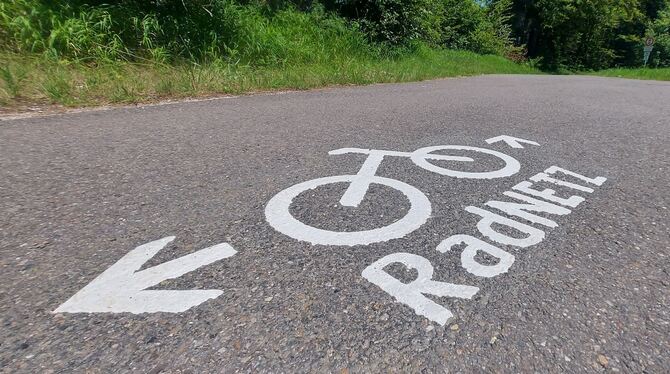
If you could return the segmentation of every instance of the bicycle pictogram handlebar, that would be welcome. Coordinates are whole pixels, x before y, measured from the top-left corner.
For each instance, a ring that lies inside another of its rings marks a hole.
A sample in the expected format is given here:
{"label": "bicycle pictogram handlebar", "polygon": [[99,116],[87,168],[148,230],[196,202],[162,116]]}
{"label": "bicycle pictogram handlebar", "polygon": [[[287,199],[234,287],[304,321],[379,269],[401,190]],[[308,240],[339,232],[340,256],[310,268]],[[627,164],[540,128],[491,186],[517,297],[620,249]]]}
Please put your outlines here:
{"label": "bicycle pictogram handlebar", "polygon": [[[427,221],[431,213],[431,205],[426,195],[413,186],[397,180],[376,175],[378,169],[385,157],[403,157],[410,158],[414,164],[426,170],[442,175],[459,178],[478,179],[488,179],[506,177],[517,173],[520,169],[520,164],[516,159],[497,151],[476,147],[453,145],[444,145],[422,148],[409,152],[356,148],[343,148],[331,151],[328,155],[361,154],[368,155],[357,174],[326,177],[303,182],[281,191],[268,202],[265,213],[268,223],[277,230],[293,238],[315,244],[334,245],[354,245],[375,243],[402,237],[417,229]],[[328,231],[304,224],[290,214],[290,206],[294,198],[308,190],[333,183],[349,183],[349,186],[339,201],[342,206],[358,207],[365,197],[372,183],[379,184],[401,191],[408,199],[411,205],[408,213],[401,219],[387,226],[375,229],[351,232]],[[481,172],[469,172],[450,169],[430,163],[429,160],[440,161],[475,162],[472,157],[437,154],[433,152],[449,150],[468,151],[481,153],[494,156],[504,161],[505,167],[496,170]]]}

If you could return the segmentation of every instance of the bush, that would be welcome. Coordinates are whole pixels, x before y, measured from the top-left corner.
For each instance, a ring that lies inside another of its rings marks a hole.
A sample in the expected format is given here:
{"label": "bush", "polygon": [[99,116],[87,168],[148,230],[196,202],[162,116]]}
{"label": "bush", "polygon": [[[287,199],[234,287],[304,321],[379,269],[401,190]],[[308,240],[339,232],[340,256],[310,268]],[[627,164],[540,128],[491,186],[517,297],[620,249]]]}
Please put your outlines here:
{"label": "bush", "polygon": [[274,11],[261,5],[242,5],[231,0],[156,0],[151,2],[119,1],[108,4],[39,1],[35,0],[16,0],[11,3],[0,2],[0,32],[5,35],[3,48],[21,52],[37,52],[56,57],[83,60],[135,60],[148,59],[161,62],[169,60],[186,59],[197,62],[224,59],[229,62],[256,65],[279,65],[287,63],[305,63],[330,60],[338,56],[371,53],[365,37],[357,27],[349,25],[342,19],[325,13],[322,7],[315,7],[311,12],[301,12],[291,8]]}
{"label": "bush", "polygon": [[119,53],[125,52],[121,42],[113,29],[112,17],[107,8],[103,7],[95,8],[87,8],[80,11],[75,11],[67,5],[56,9],[38,1],[24,0],[17,0],[10,3],[6,2],[0,3],[0,27],[5,35],[5,48],[12,48],[18,52],[44,52],[55,56],[65,54],[76,57],[90,56],[116,58]]}
{"label": "bush", "polygon": [[503,55],[511,45],[510,38],[509,11],[513,0],[503,0],[485,4],[477,0],[347,0],[341,1],[329,0],[328,6],[347,18],[355,20],[373,41],[396,46],[411,45],[416,41],[422,41],[434,46],[475,51],[479,53]]}
{"label": "bush", "polygon": [[442,14],[440,27],[441,43],[444,47],[455,49],[464,49],[484,54],[491,54],[504,55],[511,47],[510,37],[511,29],[509,25],[511,0],[498,1],[487,7],[482,6],[474,0],[443,0]]}
{"label": "bush", "polygon": [[653,66],[670,67],[670,2],[668,2],[665,8],[659,12],[657,19],[652,22],[647,32],[648,35],[654,36],[655,40],[654,48],[650,57],[649,65]]}
{"label": "bush", "polygon": [[515,34],[519,41],[526,44],[531,58],[540,57],[545,68],[556,70],[566,69],[571,70],[599,69],[611,66],[617,62],[631,61],[632,57],[623,55],[626,49],[638,44],[634,41],[643,30],[636,30],[637,25],[644,20],[643,5],[644,0],[539,0],[535,1],[515,1],[513,24],[515,28]]}
{"label": "bush", "polygon": [[436,38],[436,16],[440,5],[439,0],[332,0],[326,2],[329,9],[333,9],[343,16],[357,21],[361,27],[373,41],[397,46],[407,44],[417,40],[430,40]]}

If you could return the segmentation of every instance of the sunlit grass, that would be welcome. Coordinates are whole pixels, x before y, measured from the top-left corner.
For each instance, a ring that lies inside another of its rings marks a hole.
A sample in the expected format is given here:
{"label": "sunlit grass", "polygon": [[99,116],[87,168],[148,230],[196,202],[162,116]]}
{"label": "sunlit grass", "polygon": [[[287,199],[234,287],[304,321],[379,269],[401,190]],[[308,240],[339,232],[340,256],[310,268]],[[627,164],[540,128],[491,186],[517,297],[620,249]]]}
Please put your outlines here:
{"label": "sunlit grass", "polygon": [[0,66],[4,66],[0,79],[0,102],[6,109],[28,104],[55,104],[67,106],[85,106],[115,103],[130,103],[147,102],[169,98],[198,97],[222,94],[236,94],[260,91],[293,89],[300,90],[324,86],[416,81],[436,78],[498,73],[505,74],[530,74],[539,73],[535,68],[514,63],[499,56],[484,56],[462,51],[444,51],[425,48],[413,53],[393,58],[344,57],[330,61],[287,66],[255,67],[216,63],[201,65],[168,65],[153,63],[145,64],[126,62],[112,62],[92,65],[76,62],[65,62],[34,55],[0,54]]}
{"label": "sunlit grass", "polygon": [[74,106],[147,102],[169,98],[195,97],[271,90],[306,89],[323,86],[415,81],[434,78],[494,73],[538,73],[535,69],[494,56],[483,56],[467,52],[434,50],[418,42],[394,46],[370,41],[358,25],[328,12],[318,6],[305,12],[289,7],[274,11],[260,4],[241,4],[235,1],[215,0],[208,9],[192,8],[185,14],[160,6],[147,13],[133,1],[96,6],[72,6],[65,2],[46,2],[35,0],[16,0],[0,4],[0,109],[9,110],[36,104]]}
{"label": "sunlit grass", "polygon": [[588,74],[609,77],[616,77],[634,79],[670,81],[670,68],[639,68],[635,69],[623,68],[618,68],[614,69],[610,69],[594,72]]}

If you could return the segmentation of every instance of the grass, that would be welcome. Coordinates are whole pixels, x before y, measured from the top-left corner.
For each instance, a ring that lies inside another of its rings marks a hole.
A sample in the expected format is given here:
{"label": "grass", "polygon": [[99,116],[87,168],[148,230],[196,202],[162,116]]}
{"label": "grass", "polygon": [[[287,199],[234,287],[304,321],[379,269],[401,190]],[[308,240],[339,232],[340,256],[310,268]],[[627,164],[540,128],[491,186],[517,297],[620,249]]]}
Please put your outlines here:
{"label": "grass", "polygon": [[30,105],[94,106],[116,103],[137,103],[168,99],[291,89],[300,90],[325,86],[418,81],[427,79],[497,73],[506,74],[534,74],[540,72],[531,67],[514,63],[501,57],[489,55],[484,56],[463,51],[436,50],[423,48],[413,53],[392,58],[376,58],[361,56],[294,65],[255,67],[223,63],[212,63],[201,65],[173,65],[116,61],[106,63],[88,64],[80,62],[68,62],[39,55],[0,53],[0,111],[14,111]]}
{"label": "grass", "polygon": [[593,72],[588,74],[609,77],[615,77],[633,79],[651,80],[670,81],[670,68],[616,68],[614,69],[610,69]]}
{"label": "grass", "polygon": [[[395,45],[372,41],[361,24],[329,12],[317,1],[305,12],[291,6],[272,8],[267,1],[211,0],[112,1],[108,3],[96,1],[0,0],[0,112],[19,111],[35,105],[90,106],[118,103],[135,103],[169,99],[246,93],[259,91],[314,88],[323,86],[418,81],[427,79],[495,73],[541,73],[528,65],[514,63],[502,57],[428,48],[425,40]],[[593,73],[598,75],[669,80],[670,69],[614,69]],[[481,40],[476,50],[491,43],[505,45],[509,42],[504,35],[492,34]]]}
{"label": "grass", "polygon": [[259,3],[234,0],[170,0],[155,2],[114,2],[110,4],[89,6],[87,1],[0,0],[0,111],[18,111],[34,105],[91,106],[115,103],[135,103],[169,99],[274,90],[306,89],[324,86],[416,81],[435,78],[497,73],[539,73],[535,69],[495,56],[483,56],[468,52],[431,49],[420,42],[395,46],[371,41],[358,24],[326,11],[318,2],[306,12],[289,6],[277,10]]}

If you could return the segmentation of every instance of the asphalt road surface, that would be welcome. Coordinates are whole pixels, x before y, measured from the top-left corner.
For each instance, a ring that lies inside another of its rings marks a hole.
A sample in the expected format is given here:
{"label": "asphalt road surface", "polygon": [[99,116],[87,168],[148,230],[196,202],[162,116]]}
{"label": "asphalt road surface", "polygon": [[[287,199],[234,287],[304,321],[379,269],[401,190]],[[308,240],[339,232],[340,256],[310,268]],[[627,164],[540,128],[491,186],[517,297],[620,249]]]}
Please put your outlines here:
{"label": "asphalt road surface", "polygon": [[485,76],[469,78],[261,95],[0,121],[0,370],[4,372],[151,372],[190,373],[213,372],[589,372],[666,373],[670,371],[670,83],[564,76]]}

